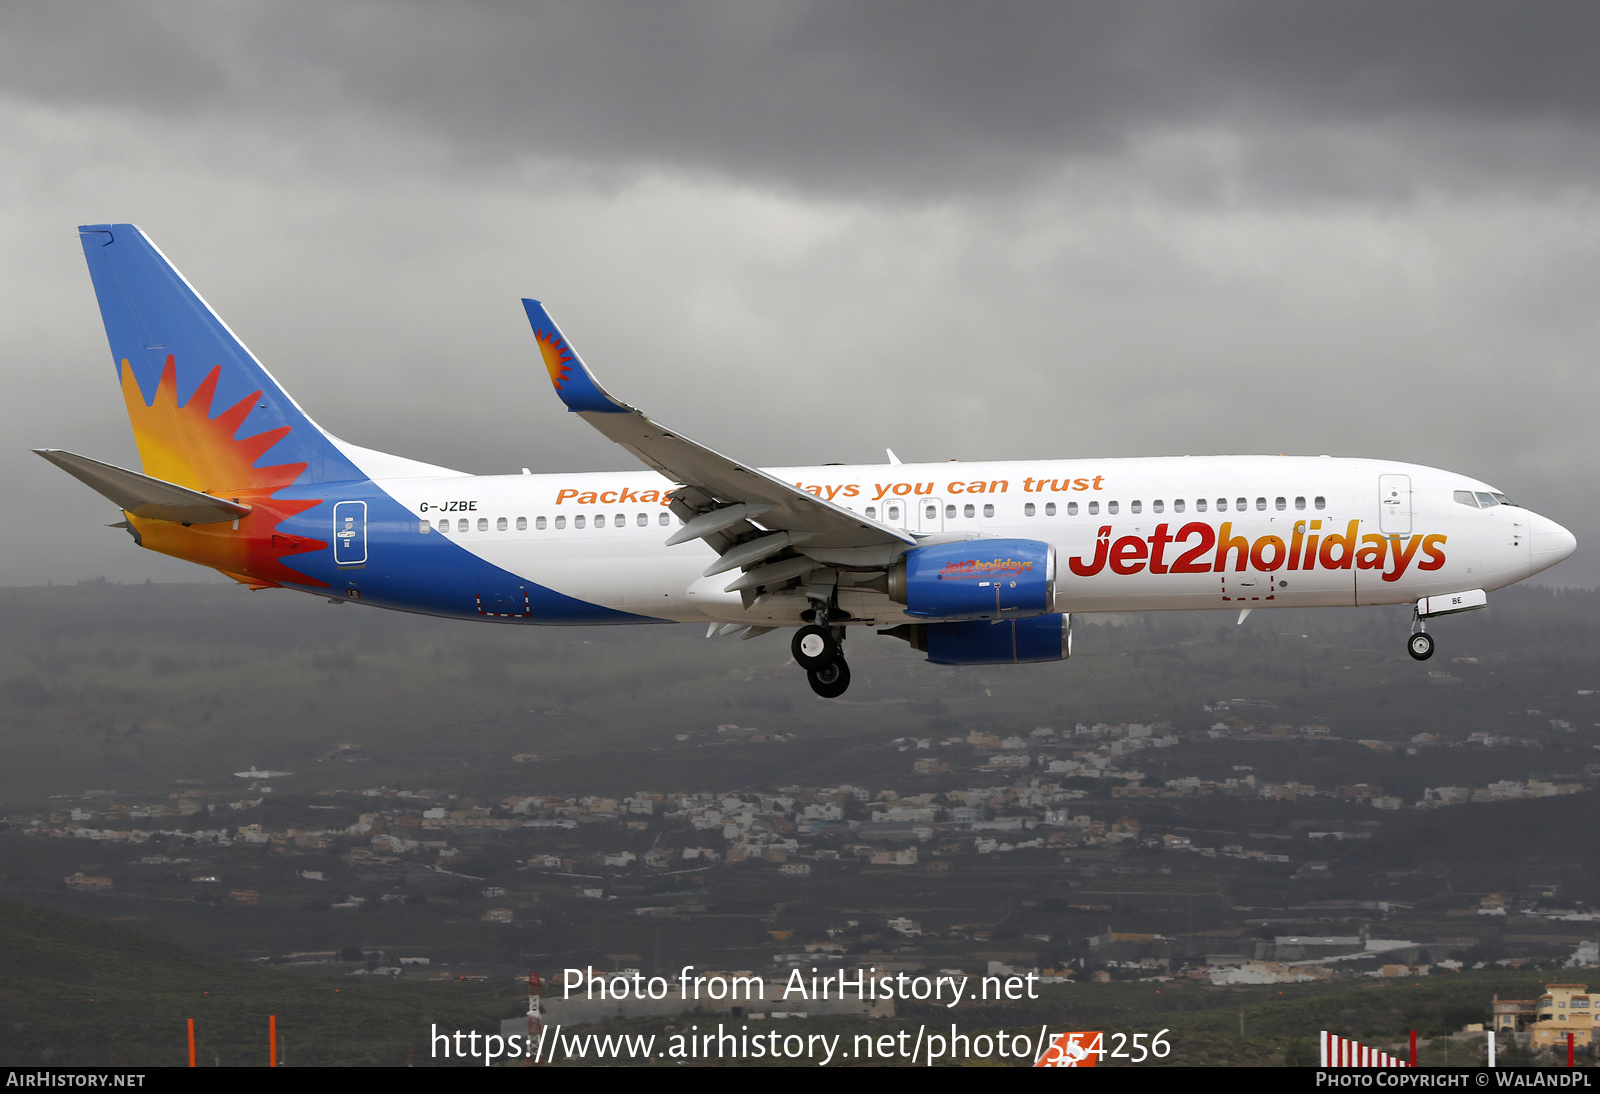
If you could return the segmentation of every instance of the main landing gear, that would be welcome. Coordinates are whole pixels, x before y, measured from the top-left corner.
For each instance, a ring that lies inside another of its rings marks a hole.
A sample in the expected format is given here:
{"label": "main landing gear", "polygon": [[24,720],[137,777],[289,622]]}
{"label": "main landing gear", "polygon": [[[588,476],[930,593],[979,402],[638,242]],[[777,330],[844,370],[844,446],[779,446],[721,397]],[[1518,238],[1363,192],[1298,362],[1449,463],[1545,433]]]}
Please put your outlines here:
{"label": "main landing gear", "polygon": [[825,614],[818,612],[820,624],[811,624],[797,630],[791,642],[791,652],[796,662],[806,671],[808,682],[814,692],[823,698],[837,698],[848,689],[851,679],[850,672],[842,651],[843,628],[831,628],[825,625]]}

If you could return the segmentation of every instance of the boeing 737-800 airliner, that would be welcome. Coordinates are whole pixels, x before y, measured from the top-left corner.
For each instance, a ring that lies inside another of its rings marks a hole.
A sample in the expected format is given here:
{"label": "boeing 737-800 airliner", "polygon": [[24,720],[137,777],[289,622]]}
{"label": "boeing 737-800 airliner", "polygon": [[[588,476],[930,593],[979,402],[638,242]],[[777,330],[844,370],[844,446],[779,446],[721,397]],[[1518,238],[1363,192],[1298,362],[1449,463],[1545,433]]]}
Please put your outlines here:
{"label": "boeing 737-800 airliner", "polygon": [[614,473],[475,476],[355,446],[329,435],[311,420],[135,225],[85,225],[79,231],[143,467],[140,473],[55,449],[39,452],[122,508],[125,528],[140,546],[213,568],[253,588],[285,588],[397,610],[502,623],[581,625],[692,622],[746,637],[796,627],[790,648],[818,695],[840,696],[850,681],[842,643],[850,626],[878,626],[944,665],[1058,661],[1071,654],[1070,613],[1220,608],[1245,614],[1257,608],[1413,604],[1409,654],[1422,661],[1434,652],[1427,619],[1484,606],[1487,593],[1555,565],[1576,548],[1572,534],[1482,482],[1430,467],[1359,458],[1244,456],[915,464],[754,469],[671,432],[605,392],[538,301],[524,300],[539,357],[565,406],[641,460],[646,471]]}

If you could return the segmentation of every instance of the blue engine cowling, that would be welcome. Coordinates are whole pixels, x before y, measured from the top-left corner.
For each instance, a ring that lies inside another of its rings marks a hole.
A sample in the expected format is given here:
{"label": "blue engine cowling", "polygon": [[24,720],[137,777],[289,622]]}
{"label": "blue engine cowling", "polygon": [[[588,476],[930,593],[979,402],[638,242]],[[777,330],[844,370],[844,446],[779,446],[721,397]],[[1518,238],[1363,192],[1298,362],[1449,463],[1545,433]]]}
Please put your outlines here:
{"label": "blue engine cowling", "polygon": [[917,547],[907,552],[888,573],[889,598],[903,605],[908,615],[941,620],[983,620],[1010,619],[1046,614],[1054,608],[1056,564],[1055,549],[1047,543],[1021,539],[978,539]]}
{"label": "blue engine cowling", "polygon": [[915,649],[926,653],[928,662],[947,665],[981,665],[1047,662],[1067,659],[1071,652],[1071,618],[1064,614],[1050,614],[994,623],[978,621],[920,624],[904,624],[880,633],[904,639]]}

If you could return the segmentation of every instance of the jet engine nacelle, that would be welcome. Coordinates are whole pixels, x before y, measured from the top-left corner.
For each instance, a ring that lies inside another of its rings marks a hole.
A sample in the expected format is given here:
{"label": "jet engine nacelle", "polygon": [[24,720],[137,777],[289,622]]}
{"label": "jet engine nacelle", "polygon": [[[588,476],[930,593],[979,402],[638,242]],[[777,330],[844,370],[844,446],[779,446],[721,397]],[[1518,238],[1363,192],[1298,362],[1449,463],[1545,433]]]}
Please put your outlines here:
{"label": "jet engine nacelle", "polygon": [[994,623],[978,621],[920,624],[903,624],[880,633],[904,639],[915,649],[926,653],[928,662],[947,665],[981,665],[1047,662],[1067,659],[1071,652],[1071,632],[1070,615],[1049,614]]}
{"label": "jet engine nacelle", "polygon": [[988,538],[916,547],[905,553],[888,572],[889,598],[904,606],[908,615],[941,620],[999,620],[1041,615],[1051,611],[1055,601],[1056,554],[1053,546],[1033,540]]}

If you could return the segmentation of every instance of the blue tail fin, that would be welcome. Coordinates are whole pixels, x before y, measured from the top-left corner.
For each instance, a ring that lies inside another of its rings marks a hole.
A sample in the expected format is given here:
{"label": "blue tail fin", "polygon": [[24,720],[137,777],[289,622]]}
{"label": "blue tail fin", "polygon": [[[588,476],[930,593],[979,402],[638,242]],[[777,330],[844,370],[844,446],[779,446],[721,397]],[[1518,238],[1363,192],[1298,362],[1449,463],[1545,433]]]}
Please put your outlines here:
{"label": "blue tail fin", "polygon": [[309,418],[144,234],[133,224],[80,226],[80,236],[146,475],[219,496],[275,490],[294,484],[357,479],[365,477],[322,429]]}

